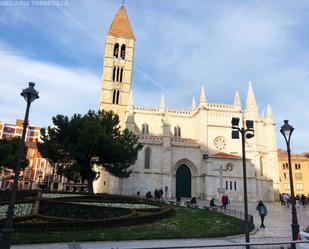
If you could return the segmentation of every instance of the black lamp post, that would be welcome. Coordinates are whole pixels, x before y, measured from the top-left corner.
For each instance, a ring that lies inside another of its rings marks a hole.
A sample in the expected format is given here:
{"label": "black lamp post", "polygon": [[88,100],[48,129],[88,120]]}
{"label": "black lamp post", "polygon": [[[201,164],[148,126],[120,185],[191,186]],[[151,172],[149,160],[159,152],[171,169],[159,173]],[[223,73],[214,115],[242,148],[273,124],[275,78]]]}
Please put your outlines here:
{"label": "black lamp post", "polygon": [[23,90],[21,94],[24,98],[27,103],[25,117],[24,117],[22,137],[20,141],[17,164],[14,172],[15,172],[13,188],[10,196],[10,200],[5,221],[2,230],[1,228],[0,249],[9,249],[11,243],[10,238],[13,231],[13,225],[14,207],[16,199],[16,195],[18,187],[18,182],[21,164],[22,159],[25,145],[25,140],[26,132],[28,124],[29,111],[31,103],[35,100],[39,98],[38,92],[34,89],[35,83],[29,81],[29,87]]}
{"label": "black lamp post", "polygon": [[[287,145],[288,163],[289,168],[290,188],[291,192],[292,208],[292,225],[291,223],[292,230],[292,234],[293,240],[297,240],[298,235],[299,231],[299,227],[295,202],[294,187],[293,182],[292,165],[291,160],[290,139],[294,129],[288,122],[288,120],[284,120],[284,125],[281,127],[280,131],[283,135]],[[292,248],[295,248],[295,244],[291,244]]]}
{"label": "black lamp post", "polygon": [[[239,139],[239,132],[241,133],[242,151],[243,171],[243,179],[244,197],[245,227],[245,235],[246,243],[250,242],[249,230],[248,213],[248,208],[247,189],[247,185],[246,166],[245,143],[246,138],[249,139],[253,137],[254,137],[254,124],[252,120],[246,120],[246,129],[243,127],[245,127],[244,123],[244,119],[243,117],[242,124],[242,128],[239,127],[239,124],[240,118],[233,117],[231,122],[232,126],[232,139]],[[246,247],[248,249],[251,247],[248,244]]]}

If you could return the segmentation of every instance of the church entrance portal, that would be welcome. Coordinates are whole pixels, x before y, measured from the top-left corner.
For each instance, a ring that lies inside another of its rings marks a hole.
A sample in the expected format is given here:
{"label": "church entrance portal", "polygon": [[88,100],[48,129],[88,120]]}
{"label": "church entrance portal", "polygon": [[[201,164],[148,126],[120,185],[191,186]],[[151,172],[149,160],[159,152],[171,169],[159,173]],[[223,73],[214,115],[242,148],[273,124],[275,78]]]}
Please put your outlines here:
{"label": "church entrance portal", "polygon": [[184,164],[180,165],[182,166],[179,166],[176,172],[176,196],[185,197],[191,197],[191,172],[189,168],[189,167]]}

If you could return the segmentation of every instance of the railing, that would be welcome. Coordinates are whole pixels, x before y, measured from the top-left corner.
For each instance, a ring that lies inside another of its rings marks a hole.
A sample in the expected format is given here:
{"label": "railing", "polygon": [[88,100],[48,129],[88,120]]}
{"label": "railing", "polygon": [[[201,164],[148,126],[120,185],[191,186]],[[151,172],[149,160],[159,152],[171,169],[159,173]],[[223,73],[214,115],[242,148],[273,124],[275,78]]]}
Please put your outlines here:
{"label": "railing", "polygon": [[[185,249],[202,248],[206,248],[237,249],[242,249],[247,247],[245,246],[250,246],[250,249],[286,249],[290,248],[293,243],[295,245],[300,244],[304,246],[304,245],[309,247],[309,240],[305,241],[296,241],[274,242],[260,242],[242,243],[238,242],[232,243],[223,243],[225,242],[212,243],[212,245],[210,241],[204,243],[208,243],[210,244],[200,245],[189,245],[189,244],[181,246],[182,245],[176,246],[157,246],[153,247],[149,246],[134,247],[130,247],[130,245],[125,245],[125,246],[119,242],[119,245],[115,245],[114,247],[111,247],[111,249],[119,249],[123,248],[130,249]],[[80,244],[74,242],[69,244],[69,249],[79,249],[81,248]],[[99,244],[98,247],[99,249]]]}
{"label": "railing", "polygon": [[[226,209],[219,207],[217,207],[216,212],[223,213],[227,215],[242,219],[243,221],[244,219],[244,213],[241,211],[234,210],[230,209]],[[254,228],[254,220],[252,215],[248,214],[249,231],[252,231]]]}

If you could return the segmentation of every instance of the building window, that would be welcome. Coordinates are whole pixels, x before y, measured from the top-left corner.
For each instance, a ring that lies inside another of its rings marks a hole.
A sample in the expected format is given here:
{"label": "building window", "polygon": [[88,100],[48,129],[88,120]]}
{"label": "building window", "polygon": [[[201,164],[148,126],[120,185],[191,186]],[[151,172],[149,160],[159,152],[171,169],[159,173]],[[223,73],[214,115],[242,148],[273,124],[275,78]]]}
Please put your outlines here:
{"label": "building window", "polygon": [[303,190],[303,184],[301,183],[297,183],[296,185],[296,189],[299,190]]}
{"label": "building window", "polygon": [[150,162],[151,150],[148,146],[145,150],[145,167],[144,165],[145,169],[149,169],[150,167]]}
{"label": "building window", "polygon": [[28,149],[28,156],[29,158],[33,158],[35,153],[35,150],[33,149]]}
{"label": "building window", "polygon": [[123,76],[123,69],[122,67],[118,67],[114,66],[113,71],[113,78],[112,78],[114,82],[122,82]]}
{"label": "building window", "polygon": [[29,182],[24,182],[23,188],[24,190],[28,190],[29,188]]}
{"label": "building window", "polygon": [[235,180],[234,182],[234,189],[236,192],[237,188],[237,184]]}
{"label": "building window", "polygon": [[113,104],[118,104],[119,103],[119,99],[120,91],[118,89],[114,89],[113,94]]}
{"label": "building window", "polygon": [[232,181],[230,181],[230,182],[230,190],[234,189],[233,188],[232,184],[233,185]]}
{"label": "building window", "polygon": [[25,179],[30,179],[31,175],[31,169],[29,168],[28,167],[25,171]]}
{"label": "building window", "polygon": [[295,164],[295,170],[300,170],[301,169],[301,165],[299,164]]}
{"label": "building window", "polygon": [[290,188],[290,184],[284,184],[284,189],[289,190]]}
{"label": "building window", "polygon": [[114,58],[118,58],[119,50],[119,45],[117,42],[114,46],[114,50],[113,54]]}
{"label": "building window", "polygon": [[124,44],[122,44],[121,49],[121,59],[123,59],[124,61],[125,57],[125,54],[126,50],[125,52],[126,48],[126,45]]}
{"label": "building window", "polygon": [[263,176],[263,159],[261,155],[260,160],[260,175]]}
{"label": "building window", "polygon": [[113,77],[112,78],[115,83],[116,79],[116,67],[114,67],[113,70]]}
{"label": "building window", "polygon": [[226,190],[228,190],[228,181],[226,181]]}
{"label": "building window", "polygon": [[142,126],[142,134],[149,134],[149,125],[146,123],[145,122]]}
{"label": "building window", "polygon": [[287,173],[283,173],[284,179],[287,179]]}
{"label": "building window", "polygon": [[119,81],[122,82],[123,76],[123,68],[121,68],[120,71],[120,77]]}
{"label": "building window", "polygon": [[174,126],[174,136],[177,137],[181,137],[181,129],[178,124],[175,128]]}
{"label": "building window", "polygon": [[295,173],[295,179],[298,180],[302,180],[302,173]]}

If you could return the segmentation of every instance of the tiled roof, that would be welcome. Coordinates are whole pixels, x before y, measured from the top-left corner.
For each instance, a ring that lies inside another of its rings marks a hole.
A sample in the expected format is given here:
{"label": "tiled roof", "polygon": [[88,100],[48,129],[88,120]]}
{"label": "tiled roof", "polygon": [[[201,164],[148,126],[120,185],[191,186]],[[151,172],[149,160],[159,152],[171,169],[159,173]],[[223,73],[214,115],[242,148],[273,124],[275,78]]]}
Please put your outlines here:
{"label": "tiled roof", "polygon": [[108,32],[108,35],[112,36],[125,38],[130,39],[134,39],[135,41],[135,37],[126,11],[124,6],[121,6],[115,16]]}
{"label": "tiled roof", "polygon": [[213,154],[212,156],[226,158],[238,158],[238,159],[242,157],[238,156],[235,155],[222,152],[218,152],[220,153]]}

